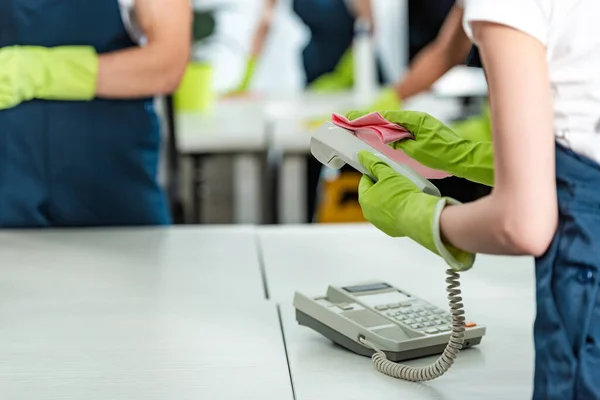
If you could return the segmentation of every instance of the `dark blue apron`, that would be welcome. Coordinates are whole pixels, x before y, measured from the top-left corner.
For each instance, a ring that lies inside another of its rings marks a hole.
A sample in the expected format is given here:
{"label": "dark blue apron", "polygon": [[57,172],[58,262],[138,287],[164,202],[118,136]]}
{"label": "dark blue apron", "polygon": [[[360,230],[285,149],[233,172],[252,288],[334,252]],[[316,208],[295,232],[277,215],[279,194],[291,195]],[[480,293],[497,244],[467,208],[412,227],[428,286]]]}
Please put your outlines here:
{"label": "dark blue apron", "polygon": [[482,68],[483,68],[483,66],[478,49],[476,46],[472,46],[472,47],[466,61],[466,65],[471,67]]}
{"label": "dark blue apron", "polygon": [[[0,111],[0,227],[90,226],[168,224],[170,220],[166,199],[156,180],[160,141],[159,126],[151,98],[135,100],[96,100],[88,102],[29,101],[11,109]],[[0,5],[0,47],[19,45],[35,45],[49,47],[65,45],[91,45],[100,53],[116,51],[134,46],[123,25],[117,0],[1,0]]]}
{"label": "dark blue apron", "polygon": [[435,40],[441,27],[450,11],[455,4],[455,0],[408,0],[409,37],[409,60],[412,60],[422,49]]}
{"label": "dark blue apron", "polygon": [[322,75],[333,71],[345,52],[349,49],[352,43],[354,32],[354,17],[348,9],[345,0],[293,0],[293,9],[310,31],[310,39],[303,51],[302,56],[303,64],[306,76],[306,84],[308,85]]}
{"label": "dark blue apron", "polygon": [[600,165],[557,144],[556,157],[556,178],[559,208],[559,226],[551,245],[545,254],[536,261],[537,313],[535,324],[535,379],[534,400],[591,400],[600,399],[600,207]]}

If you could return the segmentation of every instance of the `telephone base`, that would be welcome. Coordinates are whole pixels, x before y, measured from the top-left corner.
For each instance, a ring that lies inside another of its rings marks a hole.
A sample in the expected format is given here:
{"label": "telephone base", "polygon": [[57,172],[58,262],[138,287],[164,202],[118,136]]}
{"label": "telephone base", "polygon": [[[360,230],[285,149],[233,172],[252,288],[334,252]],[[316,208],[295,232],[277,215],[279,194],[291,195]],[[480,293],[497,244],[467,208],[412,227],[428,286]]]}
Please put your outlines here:
{"label": "telephone base", "polygon": [[[370,357],[373,355],[374,351],[343,335],[312,317],[301,311],[296,310],[296,320],[301,326],[305,326],[312,329],[321,334],[335,343],[359,355]],[[384,351],[389,361],[397,362],[442,354],[447,344],[439,344],[406,351],[396,352]],[[475,338],[464,340],[463,349],[478,345],[481,341],[481,337],[475,337]]]}

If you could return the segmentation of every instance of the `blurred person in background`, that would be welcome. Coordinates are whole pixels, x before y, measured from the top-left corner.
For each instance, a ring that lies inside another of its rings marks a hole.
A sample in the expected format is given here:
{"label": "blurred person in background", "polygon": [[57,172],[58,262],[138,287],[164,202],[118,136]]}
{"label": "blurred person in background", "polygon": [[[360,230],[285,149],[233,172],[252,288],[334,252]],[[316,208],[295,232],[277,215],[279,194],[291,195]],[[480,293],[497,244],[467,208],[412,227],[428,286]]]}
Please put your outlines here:
{"label": "blurred person in background", "polygon": [[[291,0],[293,10],[309,30],[310,34],[309,40],[302,52],[302,65],[305,77],[305,86],[307,90],[322,92],[334,92],[352,89],[354,81],[354,72],[352,48],[355,21],[358,17],[367,20],[373,29],[374,24],[370,0]],[[230,94],[243,94],[249,90],[256,67],[273,22],[275,10],[278,0],[265,0],[260,19],[253,38],[251,50],[241,82]],[[311,222],[315,212],[319,182],[322,166],[313,156],[306,156],[306,177],[307,181],[306,204],[307,222]],[[383,79],[381,66],[378,61],[378,75],[381,83]],[[343,167],[342,172],[349,169]]]}
{"label": "blurred person in background", "polygon": [[189,0],[41,0],[35,1],[14,0],[0,2],[0,228],[136,225],[164,225],[170,223],[169,206],[157,179],[160,141],[159,122],[153,106],[153,97],[174,91],[179,83],[188,61],[191,43],[192,14]]}
{"label": "blurred person in background", "polygon": [[[353,84],[353,62],[351,46],[354,34],[354,24],[357,17],[363,18],[368,21],[372,28],[374,24],[371,5],[371,0],[287,0],[292,2],[292,9],[309,30],[309,39],[302,52],[302,64],[305,75],[305,86],[310,90],[331,91],[350,89]],[[252,40],[251,50],[246,65],[243,78],[238,86],[234,89],[234,93],[243,93],[249,90],[254,74],[256,65],[260,57],[272,26],[276,7],[279,0],[264,0],[260,18]]]}
{"label": "blurred person in background", "polygon": [[[467,36],[462,25],[463,9],[455,6],[455,0],[420,0],[410,2],[411,33],[410,50],[411,64],[402,78],[384,88],[378,100],[368,110],[400,110],[405,101],[430,89],[434,83],[455,66],[466,64],[473,67],[482,67],[477,51]],[[490,192],[490,187],[456,177],[450,177],[432,181],[444,195],[454,198],[462,202],[474,201]],[[491,137],[491,128],[489,108],[486,102],[480,114],[452,124],[452,128],[463,135],[476,137],[481,133],[486,137]]]}

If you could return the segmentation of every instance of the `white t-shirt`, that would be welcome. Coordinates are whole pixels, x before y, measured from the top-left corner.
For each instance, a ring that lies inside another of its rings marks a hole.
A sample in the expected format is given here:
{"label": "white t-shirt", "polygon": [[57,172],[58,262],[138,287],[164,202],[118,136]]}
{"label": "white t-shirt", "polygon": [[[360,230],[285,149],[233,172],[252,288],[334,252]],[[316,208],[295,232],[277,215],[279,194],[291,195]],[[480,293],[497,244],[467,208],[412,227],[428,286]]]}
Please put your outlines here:
{"label": "white t-shirt", "polygon": [[522,31],[537,39],[545,45],[554,100],[554,121],[555,133],[558,142],[578,153],[600,162],[600,36],[598,28],[600,24],[600,0],[458,0],[457,4],[464,8],[463,27],[467,35],[473,40],[471,25],[472,21],[486,21],[506,25]]}

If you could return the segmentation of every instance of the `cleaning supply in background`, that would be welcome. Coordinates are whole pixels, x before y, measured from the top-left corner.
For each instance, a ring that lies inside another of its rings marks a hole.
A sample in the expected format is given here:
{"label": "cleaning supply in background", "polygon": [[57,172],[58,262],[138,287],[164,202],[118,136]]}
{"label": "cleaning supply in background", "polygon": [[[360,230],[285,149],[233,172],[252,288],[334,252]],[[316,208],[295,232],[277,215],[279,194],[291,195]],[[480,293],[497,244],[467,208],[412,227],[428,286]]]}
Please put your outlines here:
{"label": "cleaning supply in background", "polygon": [[410,140],[414,139],[413,135],[406,129],[399,125],[386,120],[379,112],[372,112],[351,121],[346,117],[336,113],[332,114],[331,121],[336,125],[351,131],[359,138],[391,159],[397,162],[410,167],[426,179],[441,179],[451,176],[448,172],[432,169],[424,166],[408,156],[402,150],[392,148],[389,144],[404,140]]}
{"label": "cleaning supply in background", "polygon": [[215,98],[215,94],[213,90],[213,68],[211,64],[203,62],[190,62],[187,67],[183,78],[178,88],[174,94],[174,106],[177,111],[186,112],[199,112],[205,114],[209,114],[213,109]]}
{"label": "cleaning supply in background", "polygon": [[321,182],[321,187],[319,199],[315,214],[315,223],[358,223],[366,221],[364,217],[360,206],[358,202],[358,194],[357,189],[362,175],[358,172],[346,172],[330,178],[325,177]]}
{"label": "cleaning supply in background", "polygon": [[377,72],[371,28],[369,21],[362,18],[358,18],[355,23],[355,30],[353,42],[354,68],[354,88],[357,104],[360,108],[365,108],[372,104],[376,98],[378,90]]}

